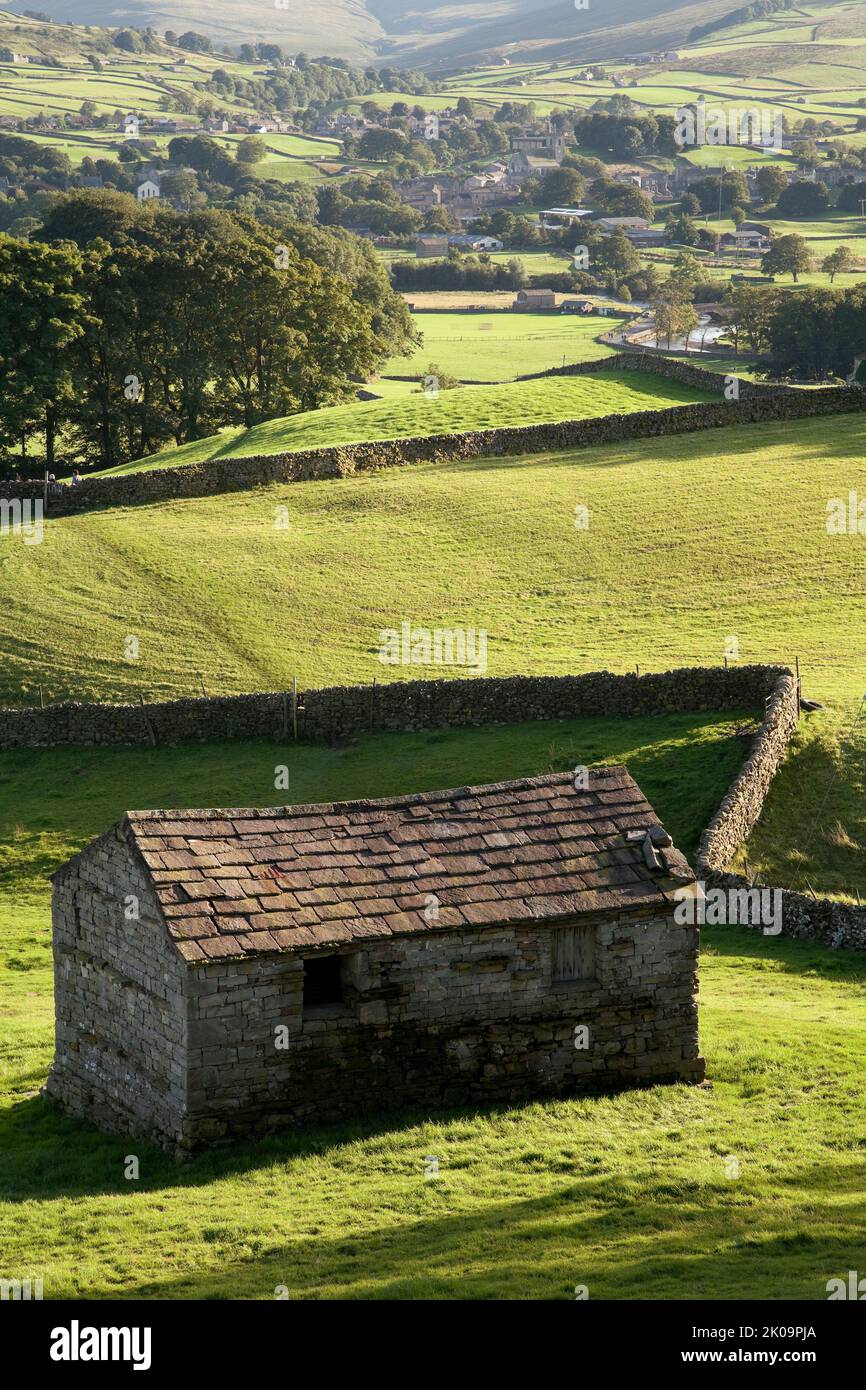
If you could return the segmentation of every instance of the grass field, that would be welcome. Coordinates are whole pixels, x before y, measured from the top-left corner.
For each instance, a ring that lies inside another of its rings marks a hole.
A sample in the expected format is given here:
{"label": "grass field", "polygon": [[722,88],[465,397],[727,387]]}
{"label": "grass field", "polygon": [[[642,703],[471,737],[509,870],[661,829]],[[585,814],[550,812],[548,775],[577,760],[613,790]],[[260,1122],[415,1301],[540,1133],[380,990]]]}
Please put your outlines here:
{"label": "grass field", "polygon": [[[0,1275],[42,1278],[46,1298],[272,1299],[281,1286],[295,1299],[574,1299],[578,1284],[594,1299],[826,1299],[829,1279],[866,1266],[863,1111],[865,956],[729,929],[703,931],[699,1028],[711,1088],[657,1087],[636,1093],[441,1114],[369,1115],[352,1127],[307,1131],[200,1157],[183,1167],[139,1141],[108,1138],[48,1107],[40,1097],[54,1043],[48,874],[129,808],[325,801],[484,782],[589,764],[624,761],[687,854],[741,765],[760,710],[648,718],[576,720],[360,737],[332,747],[263,740],[175,747],[29,749],[0,756]],[[425,668],[384,668],[377,659],[381,630],[404,622],[486,630],[491,674],[634,669],[799,658],[806,692],[826,707],[805,717],[744,857],[768,882],[847,897],[866,892],[866,636],[863,538],[827,534],[827,502],[866,490],[866,417],[849,415],[527,457],[422,465],[313,483],[48,520],[41,545],[0,534],[0,703],[196,694],[424,676]],[[516,375],[610,353],[594,337],[620,320],[456,313],[419,315],[425,345],[386,370],[420,375],[433,363],[455,376],[492,383],[427,397],[396,381],[381,381],[382,400],[319,411],[198,442],[150,461],[150,466],[437,431],[575,418],[696,399],[671,383],[630,373],[502,386]],[[634,99],[668,111],[702,89],[710,100],[778,99],[792,114],[851,114],[859,89],[840,52],[861,42],[858,6],[810,6],[711,37],[692,52],[690,70],[640,71]],[[453,79],[430,109],[465,91],[488,102],[536,98],[539,110],[589,104],[614,84],[578,83],[572,72],[516,65]],[[92,75],[34,69],[30,93],[0,66],[0,114],[33,99],[76,110]],[[259,174],[314,179],[319,147],[276,136]],[[147,109],[161,89],[131,70],[108,72],[96,100]],[[864,222],[813,224],[815,247],[865,243]],[[273,791],[276,765],[290,766],[290,792]],[[138,1182],[123,1178],[130,1150],[142,1160]],[[426,1156],[438,1156],[440,1179],[425,1181]],[[745,40],[759,51],[736,77]]]}
{"label": "grass field", "polygon": [[428,394],[418,386],[413,394],[384,401],[357,402],[268,421],[249,430],[232,430],[114,469],[109,473],[120,474],[198,462],[215,457],[238,457],[273,454],[339,444],[526,425],[662,408],[712,398],[708,394],[649,373],[612,371],[584,377],[551,379],[506,385],[456,388]]}
{"label": "grass field", "polygon": [[424,343],[410,357],[394,357],[381,369],[385,375],[417,375],[424,372],[431,360],[459,380],[507,381],[519,376],[579,361],[594,360],[611,354],[611,348],[594,340],[603,332],[616,330],[624,320],[614,317],[577,317],[552,313],[493,312],[488,314],[428,313],[418,315],[416,321],[424,336]]}
{"label": "grass field", "polygon": [[[738,634],[742,660],[800,656],[816,696],[847,697],[860,691],[866,644],[859,538],[826,534],[827,501],[862,485],[866,422],[854,415],[725,430],[538,456],[419,465],[325,482],[271,487],[238,494],[48,520],[43,545],[30,546],[11,533],[0,539],[0,697],[34,701],[39,681],[50,698],[131,696],[141,687],[163,695],[189,693],[201,672],[212,691],[282,686],[296,674],[304,685],[380,675],[376,635],[400,617],[488,629],[491,675],[530,670],[661,668],[679,660],[721,662],[728,634]],[[139,663],[123,660],[127,633],[142,637]],[[589,530],[575,530],[575,505],[590,508]],[[274,528],[275,507],[289,509],[289,532]]]}
{"label": "grass field", "polygon": [[[355,477],[48,521],[43,545],[27,546],[11,535],[0,541],[0,699],[28,703],[54,699],[187,695],[205,686],[211,693],[286,687],[295,675],[304,686],[419,675],[418,668],[383,668],[378,659],[380,632],[402,623],[487,630],[490,674],[669,668],[680,664],[720,663],[733,638],[741,661],[800,659],[806,692],[829,707],[803,721],[803,744],[772,791],[767,828],[754,849],[772,882],[789,885],[804,874],[816,891],[866,892],[866,808],[862,788],[864,722],[849,736],[866,669],[862,538],[827,535],[827,502],[863,488],[864,419],[846,417],[751,427],[527,458],[424,465]],[[575,529],[576,507],[588,507],[589,529]],[[139,659],[126,660],[128,636],[139,637]],[[288,507],[288,531],[274,524]]]}
{"label": "grass field", "polygon": [[[294,1298],[573,1299],[575,1284],[587,1284],[591,1298],[825,1299],[827,1281],[866,1259],[858,1118],[866,1047],[861,1018],[866,958],[730,930],[705,931],[701,967],[701,1037],[713,1090],[678,1087],[440,1116],[370,1117],[348,1129],[304,1132],[199,1158],[183,1167],[143,1143],[105,1137],[47,1107],[37,1094],[51,1059],[53,1010],[45,873],[124,810],[129,786],[146,805],[269,803],[274,762],[290,761],[293,798],[374,795],[572,766],[576,760],[625,760],[682,844],[691,841],[743,756],[732,715],[586,721],[365,738],[351,747],[324,749],[256,743],[159,750],[64,749],[0,755],[0,835],[8,848],[2,871],[0,1002],[4,1026],[0,1057],[0,1238],[6,1270],[43,1278],[45,1298],[272,1298],[280,1285]],[[125,1156],[140,1155],[140,1181],[124,1181]],[[424,1181],[424,1159],[439,1157],[440,1179]]]}

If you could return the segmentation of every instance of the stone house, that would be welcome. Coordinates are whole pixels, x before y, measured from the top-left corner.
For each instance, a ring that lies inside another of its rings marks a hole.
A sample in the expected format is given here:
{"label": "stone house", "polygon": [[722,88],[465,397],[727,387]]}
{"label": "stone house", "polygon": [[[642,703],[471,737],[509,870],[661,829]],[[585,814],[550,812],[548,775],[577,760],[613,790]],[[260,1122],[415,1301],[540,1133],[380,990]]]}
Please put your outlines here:
{"label": "stone house", "polygon": [[551,289],[540,288],[536,289],[522,289],[518,290],[516,297],[512,304],[512,309],[518,311],[535,311],[555,309],[557,302],[556,292]]}
{"label": "stone house", "polygon": [[111,1131],[142,1135],[180,1153],[200,1145],[378,1111],[499,1102],[667,1081],[701,1081],[696,1002],[697,929],[674,921],[675,896],[694,892],[693,874],[625,768],[600,768],[577,778],[567,774],[379,800],[270,809],[132,812],[55,873],[53,915],[57,1048],[46,1092],[69,1111]]}
{"label": "stone house", "polygon": [[550,158],[528,154],[523,151],[515,151],[510,157],[508,167],[508,178],[513,183],[520,184],[530,177],[542,178],[547,174],[557,171],[561,165],[555,160]]}
{"label": "stone house", "polygon": [[511,153],[521,152],[531,156],[536,156],[560,164],[565,156],[566,150],[565,134],[561,131],[550,126],[545,131],[527,131],[511,136]]}
{"label": "stone house", "polygon": [[449,252],[449,240],[447,234],[428,235],[416,236],[415,251],[416,259],[437,258],[447,257]]}

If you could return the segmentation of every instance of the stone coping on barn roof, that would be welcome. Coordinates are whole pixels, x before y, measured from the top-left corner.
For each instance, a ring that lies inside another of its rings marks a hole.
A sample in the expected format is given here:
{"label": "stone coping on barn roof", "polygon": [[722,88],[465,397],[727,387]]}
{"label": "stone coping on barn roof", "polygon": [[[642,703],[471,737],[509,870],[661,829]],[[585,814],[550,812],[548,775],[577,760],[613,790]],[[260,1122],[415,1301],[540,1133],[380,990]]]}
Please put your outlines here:
{"label": "stone coping on barn roof", "polygon": [[622,766],[590,769],[585,788],[569,773],[381,799],[267,808],[129,812],[118,828],[146,865],[169,933],[182,957],[190,964],[266,953],[311,952],[366,940],[496,925],[566,921],[583,914],[659,907],[694,876],[630,774]]}

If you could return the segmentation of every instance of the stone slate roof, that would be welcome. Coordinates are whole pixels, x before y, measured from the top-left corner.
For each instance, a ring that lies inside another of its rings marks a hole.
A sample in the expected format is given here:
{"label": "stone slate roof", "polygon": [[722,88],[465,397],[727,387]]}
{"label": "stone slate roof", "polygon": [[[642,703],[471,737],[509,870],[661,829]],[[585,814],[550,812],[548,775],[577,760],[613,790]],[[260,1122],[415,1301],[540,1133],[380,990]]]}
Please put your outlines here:
{"label": "stone slate roof", "polygon": [[[575,790],[572,774],[557,774],[510,782],[377,800],[268,809],[130,812],[123,825],[149,869],[170,934],[188,962],[272,952],[309,951],[367,939],[531,920],[557,922],[579,914],[659,906],[692,875],[641,792],[624,767],[591,769],[588,789]],[[652,828],[659,851],[645,848],[644,832]]]}

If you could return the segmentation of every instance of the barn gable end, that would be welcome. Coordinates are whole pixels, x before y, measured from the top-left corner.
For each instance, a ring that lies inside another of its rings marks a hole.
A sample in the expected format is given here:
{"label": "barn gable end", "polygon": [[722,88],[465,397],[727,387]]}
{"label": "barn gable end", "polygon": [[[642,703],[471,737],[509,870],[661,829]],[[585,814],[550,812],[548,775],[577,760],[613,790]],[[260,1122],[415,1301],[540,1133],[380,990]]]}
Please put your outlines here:
{"label": "barn gable end", "polygon": [[55,991],[55,1058],[45,1091],[71,1113],[87,1118],[108,1131],[145,1135],[172,1148],[183,1140],[187,1084],[186,1043],[186,970],[167,931],[153,882],[126,820],[99,838],[61,869],[53,879],[53,935]]}

